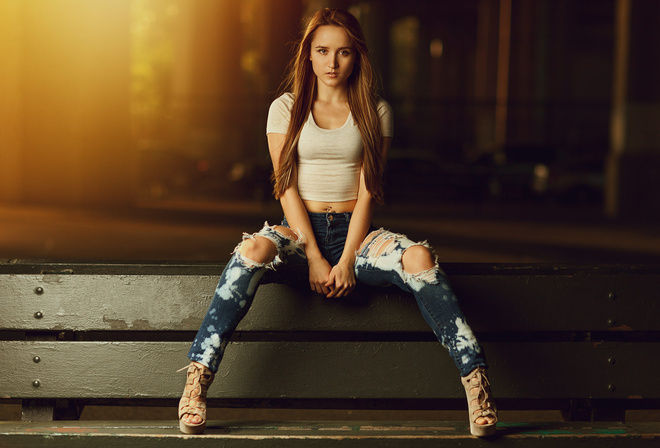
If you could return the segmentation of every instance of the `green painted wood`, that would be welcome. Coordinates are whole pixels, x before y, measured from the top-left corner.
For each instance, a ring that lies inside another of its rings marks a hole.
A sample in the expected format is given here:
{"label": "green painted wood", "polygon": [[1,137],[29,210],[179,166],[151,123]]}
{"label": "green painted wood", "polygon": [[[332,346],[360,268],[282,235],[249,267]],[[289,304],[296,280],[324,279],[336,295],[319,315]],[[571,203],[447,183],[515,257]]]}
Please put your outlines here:
{"label": "green painted wood", "polygon": [[641,275],[623,272],[618,273],[593,271],[565,273],[558,272],[554,273],[523,275],[466,275],[450,276],[463,310],[470,319],[471,325],[477,331],[606,331],[614,330],[660,331],[660,302],[654,290],[660,279],[659,273]]}
{"label": "green painted wood", "polygon": [[[57,262],[46,260],[0,260],[0,274],[66,274],[90,275],[94,274],[115,275],[215,275],[222,270],[224,264],[208,262],[155,262],[145,263],[114,261]],[[443,269],[450,275],[564,275],[587,274],[612,275],[641,275],[658,274],[660,268],[656,265],[607,264],[603,265],[571,265],[548,263],[525,264],[521,263],[442,263]]]}
{"label": "green painted wood", "polygon": [[[49,275],[0,275],[0,298],[13,301],[16,305],[0,316],[0,329],[75,331],[132,330],[155,331],[197,331],[210,302],[217,283],[217,277],[203,276],[121,275]],[[249,314],[239,327],[239,331],[325,331],[329,330],[394,331],[429,331],[412,297],[390,288],[368,292],[367,297],[355,297],[351,300],[329,301],[320,296],[282,285],[264,285],[259,290]],[[41,318],[34,318],[37,312],[41,313]]]}
{"label": "green painted wood", "polygon": [[469,436],[466,423],[448,422],[362,422],[356,421],[338,422],[243,422],[211,421],[205,434],[200,436],[185,436],[180,434],[176,420],[163,421],[121,422],[106,421],[92,422],[61,422],[30,424],[15,422],[0,422],[0,446],[19,448],[63,447],[72,448],[95,446],[112,448],[117,447],[209,447],[243,448],[252,447],[304,448],[315,447],[351,447],[370,448],[374,447],[425,448],[444,446],[479,447],[503,446],[508,447],[604,447],[656,447],[660,441],[660,423],[638,424],[606,423],[503,423],[499,425],[496,436],[491,439],[480,439]]}
{"label": "green painted wood", "polygon": [[[0,274],[0,301],[14,303],[0,314],[0,330],[92,331],[125,330],[166,331],[196,331],[209,305],[218,276],[203,274],[128,274],[114,275],[92,274],[67,274],[61,270],[57,273],[35,274]],[[518,270],[511,274],[450,275],[464,310],[474,330],[479,332],[514,331],[607,331],[611,330],[660,331],[660,310],[655,293],[660,274],[650,273],[622,275],[618,273],[592,271],[566,273],[562,271],[523,275]],[[250,311],[239,327],[239,331],[302,331],[429,332],[428,328],[421,316],[413,298],[395,288],[363,288],[348,299],[328,300],[308,292],[281,285],[265,285],[260,288]]]}
{"label": "green painted wood", "polygon": [[[207,276],[168,276],[154,275],[150,276],[130,275],[72,275],[47,274],[43,275],[0,275],[0,298],[16,304],[0,316],[0,328],[6,329],[74,331],[117,330],[197,330],[210,301],[218,278]],[[42,317],[36,318],[34,313],[41,313]]]}
{"label": "green painted wood", "polygon": [[[236,342],[229,345],[209,397],[247,399],[422,399],[463,398],[458,372],[442,347],[435,342]],[[0,398],[112,398],[117,399],[178,398],[183,387],[184,373],[174,372],[187,364],[188,342],[77,342],[55,341],[4,341],[0,346],[0,369],[3,373]],[[660,386],[655,375],[660,343],[569,343],[488,343],[484,344],[491,366],[490,375],[497,398],[582,398],[625,399],[637,397],[648,399],[660,399]],[[41,362],[32,361],[37,355]]]}

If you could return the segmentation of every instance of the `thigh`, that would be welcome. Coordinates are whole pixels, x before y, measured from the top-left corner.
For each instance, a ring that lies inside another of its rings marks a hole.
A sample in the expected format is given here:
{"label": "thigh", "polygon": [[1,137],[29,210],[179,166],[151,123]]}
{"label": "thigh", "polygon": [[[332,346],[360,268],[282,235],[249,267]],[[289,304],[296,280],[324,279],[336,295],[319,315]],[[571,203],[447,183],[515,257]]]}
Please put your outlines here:
{"label": "thigh", "polygon": [[411,274],[404,273],[403,264],[403,257],[406,250],[414,246],[421,246],[431,250],[426,242],[414,242],[405,235],[389,231],[381,228],[372,232],[368,235],[358,251],[356,259],[356,275],[359,281],[374,285],[384,285],[395,284],[407,290],[404,285]]}
{"label": "thigh", "polygon": [[358,251],[356,255],[355,270],[357,279],[363,283],[376,286],[387,286],[393,284],[400,284],[400,275],[402,254],[404,249],[400,247],[400,244],[396,244],[396,237],[403,237],[402,235],[398,235],[381,228],[368,234]]}
{"label": "thigh", "polygon": [[261,231],[253,235],[256,238],[265,238],[271,241],[277,248],[277,256],[273,263],[270,264],[263,277],[261,283],[279,283],[294,284],[301,283],[306,284],[308,281],[308,267],[301,236],[288,227],[279,225],[273,226],[266,225]]}
{"label": "thigh", "polygon": [[281,234],[285,237],[291,240],[295,240],[300,241],[300,235],[299,235],[294,231],[290,228],[285,226],[279,225],[277,225],[272,227],[275,231]]}

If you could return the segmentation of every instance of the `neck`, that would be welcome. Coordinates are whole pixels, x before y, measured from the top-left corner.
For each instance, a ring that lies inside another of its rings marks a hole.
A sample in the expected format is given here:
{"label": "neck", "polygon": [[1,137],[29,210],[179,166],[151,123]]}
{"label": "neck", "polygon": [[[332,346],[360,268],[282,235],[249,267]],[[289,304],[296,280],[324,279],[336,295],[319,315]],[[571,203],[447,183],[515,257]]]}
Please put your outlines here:
{"label": "neck", "polygon": [[318,84],[317,82],[316,100],[326,102],[332,103],[339,102],[348,102],[348,90],[347,85],[345,85],[334,87],[329,87],[319,82]]}

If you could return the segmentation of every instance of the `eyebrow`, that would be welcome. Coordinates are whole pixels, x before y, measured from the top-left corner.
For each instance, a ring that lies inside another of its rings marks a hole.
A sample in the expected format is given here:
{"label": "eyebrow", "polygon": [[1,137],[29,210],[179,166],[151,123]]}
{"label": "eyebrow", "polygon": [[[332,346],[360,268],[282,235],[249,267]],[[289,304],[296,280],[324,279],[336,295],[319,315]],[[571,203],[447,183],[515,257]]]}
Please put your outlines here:
{"label": "eyebrow", "polygon": [[[344,49],[352,50],[352,47],[350,46],[347,46],[343,47],[339,47],[338,50],[346,50]],[[322,45],[318,45],[314,48],[319,49],[325,49],[329,48],[329,47]]]}

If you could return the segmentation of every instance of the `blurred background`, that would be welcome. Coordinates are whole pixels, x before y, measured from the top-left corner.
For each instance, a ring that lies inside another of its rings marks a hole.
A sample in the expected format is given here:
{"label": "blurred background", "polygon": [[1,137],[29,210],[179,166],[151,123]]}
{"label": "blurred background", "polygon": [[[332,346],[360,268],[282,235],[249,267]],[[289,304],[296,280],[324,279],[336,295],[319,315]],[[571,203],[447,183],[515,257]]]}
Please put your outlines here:
{"label": "blurred background", "polygon": [[17,258],[226,261],[242,231],[256,231],[266,218],[275,223],[282,215],[271,194],[265,124],[269,103],[274,99],[305,17],[322,6],[348,8],[362,23],[381,77],[381,94],[394,106],[395,132],[387,176],[387,204],[377,212],[378,223],[431,241],[445,261],[523,262],[652,263],[660,261],[660,238],[655,225],[660,214],[660,57],[660,1],[653,0],[219,0],[0,0],[0,260]]}
{"label": "blurred background", "polygon": [[[276,223],[282,215],[271,195],[265,123],[269,103],[274,99],[305,17],[322,6],[347,8],[361,21],[381,75],[381,94],[394,106],[395,132],[387,176],[387,204],[376,213],[376,223],[430,242],[443,262],[590,263],[660,263],[660,82],[660,0],[0,0],[0,263],[17,259],[226,262],[243,231],[256,231],[266,219]],[[0,406],[0,419],[20,419],[19,405]],[[107,418],[108,411],[87,410],[85,418]],[[634,419],[657,419],[657,413],[641,412]],[[436,412],[421,419],[451,419]],[[157,417],[171,418],[169,408]]]}

